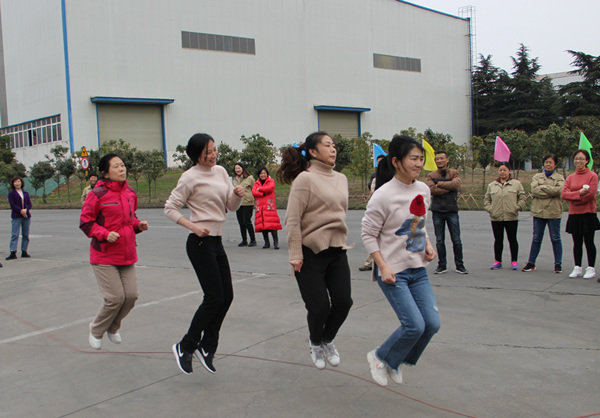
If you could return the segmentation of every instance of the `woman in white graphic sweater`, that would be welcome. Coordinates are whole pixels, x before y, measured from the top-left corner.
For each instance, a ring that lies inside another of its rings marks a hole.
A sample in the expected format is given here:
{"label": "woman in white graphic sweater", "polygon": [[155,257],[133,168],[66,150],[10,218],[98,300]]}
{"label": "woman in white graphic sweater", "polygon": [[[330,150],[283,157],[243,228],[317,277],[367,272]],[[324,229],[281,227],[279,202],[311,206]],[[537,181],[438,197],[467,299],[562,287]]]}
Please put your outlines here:
{"label": "woman in white graphic sweater", "polygon": [[401,324],[380,347],[368,353],[367,357],[373,378],[379,385],[387,385],[388,375],[395,383],[402,383],[401,365],[405,364],[415,365],[433,336],[440,329],[440,320],[436,300],[425,267],[437,255],[425,231],[425,220],[430,201],[430,189],[426,184],[417,180],[423,167],[424,155],[422,144],[407,136],[398,136],[391,141],[388,156],[382,160],[378,168],[376,180],[377,189],[369,201],[362,223],[362,238],[368,253],[372,256],[376,265],[373,275],[396,314]]}

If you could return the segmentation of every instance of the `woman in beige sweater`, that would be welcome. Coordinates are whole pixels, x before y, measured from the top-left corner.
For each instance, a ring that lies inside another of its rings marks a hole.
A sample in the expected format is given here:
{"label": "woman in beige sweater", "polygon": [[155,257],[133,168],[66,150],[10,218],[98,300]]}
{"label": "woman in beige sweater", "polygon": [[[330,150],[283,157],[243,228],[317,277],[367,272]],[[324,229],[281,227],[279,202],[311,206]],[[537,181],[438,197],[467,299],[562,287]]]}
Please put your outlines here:
{"label": "woman in beige sweater", "polygon": [[[211,373],[215,373],[213,359],[218,345],[220,329],[233,298],[233,289],[229,263],[222,244],[222,236],[227,210],[236,211],[240,205],[244,191],[242,186],[233,186],[224,167],[215,164],[218,152],[212,137],[206,134],[195,134],[189,140],[186,152],[194,164],[191,168],[183,173],[165,204],[164,214],[174,222],[190,230],[186,245],[187,254],[194,269],[203,291],[204,297],[192,320],[187,332],[180,342],[173,345],[172,349],[180,370],[186,374],[193,373],[192,359],[195,354],[204,367]],[[185,203],[191,212],[188,220],[180,211]]]}
{"label": "woman in beige sweater", "polygon": [[[247,246],[252,247],[257,245],[256,243],[254,229],[252,222],[252,217],[255,199],[252,193],[252,189],[255,181],[252,175],[250,175],[242,163],[236,163],[234,166],[234,172],[233,183],[234,187],[239,185],[244,188],[244,194],[241,205],[236,212],[238,223],[239,223],[242,240],[238,246],[240,247]],[[247,237],[249,234],[250,240],[248,243]]]}
{"label": "woman in beige sweater", "polygon": [[342,174],[333,170],[337,154],[334,142],[325,132],[317,132],[308,136],[302,145],[288,148],[282,152],[282,164],[276,176],[281,182],[291,184],[285,221],[289,251],[289,261],[292,267],[306,308],[309,331],[311,359],[318,369],[324,369],[327,361],[332,366],[339,366],[340,356],[333,342],[338,331],[344,322],[352,305],[350,278],[350,271],[346,254],[347,227],[345,221],[348,203],[348,179]]}

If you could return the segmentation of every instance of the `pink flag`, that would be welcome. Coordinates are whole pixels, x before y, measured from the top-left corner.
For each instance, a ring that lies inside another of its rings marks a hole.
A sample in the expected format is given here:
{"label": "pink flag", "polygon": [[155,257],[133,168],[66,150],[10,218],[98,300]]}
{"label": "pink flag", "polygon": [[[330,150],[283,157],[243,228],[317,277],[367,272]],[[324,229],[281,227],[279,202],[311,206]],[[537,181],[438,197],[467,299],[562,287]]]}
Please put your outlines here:
{"label": "pink flag", "polygon": [[494,160],[501,162],[507,162],[509,161],[511,152],[509,148],[502,139],[498,136],[497,135],[495,145]]}

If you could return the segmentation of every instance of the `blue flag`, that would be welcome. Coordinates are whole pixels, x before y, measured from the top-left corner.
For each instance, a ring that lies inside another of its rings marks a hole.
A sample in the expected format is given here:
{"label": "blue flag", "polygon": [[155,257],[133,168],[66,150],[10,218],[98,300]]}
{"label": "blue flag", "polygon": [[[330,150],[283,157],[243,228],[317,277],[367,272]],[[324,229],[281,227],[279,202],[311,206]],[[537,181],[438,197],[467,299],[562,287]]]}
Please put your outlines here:
{"label": "blue flag", "polygon": [[377,167],[377,161],[378,157],[383,156],[383,157],[387,156],[387,154],[379,144],[373,143],[373,161],[374,167]]}

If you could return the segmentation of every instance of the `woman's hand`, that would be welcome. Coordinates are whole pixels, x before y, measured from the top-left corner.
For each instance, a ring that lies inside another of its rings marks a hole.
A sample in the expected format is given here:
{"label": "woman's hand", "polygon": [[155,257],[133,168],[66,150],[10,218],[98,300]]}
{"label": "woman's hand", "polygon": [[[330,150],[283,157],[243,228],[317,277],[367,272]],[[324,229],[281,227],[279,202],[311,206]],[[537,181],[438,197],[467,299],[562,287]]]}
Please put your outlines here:
{"label": "woman's hand", "polygon": [[28,218],[27,217],[27,209],[21,209],[20,213],[22,217]]}
{"label": "woman's hand", "polygon": [[430,261],[431,261],[435,258],[437,254],[428,238],[426,241],[425,254],[425,260],[429,262]]}
{"label": "woman's hand", "polygon": [[145,231],[149,229],[149,226],[147,221],[141,221],[138,226],[138,230],[141,231]]}
{"label": "woman's hand", "polygon": [[210,231],[208,228],[199,225],[195,223],[191,223],[191,224],[189,229],[195,234],[199,237],[205,237],[209,235]]}
{"label": "woman's hand", "polygon": [[120,236],[121,235],[114,231],[110,231],[106,239],[108,242],[113,243],[120,237]]}
{"label": "woman's hand", "polygon": [[396,280],[396,278],[394,272],[387,265],[382,268],[380,268],[381,278],[382,276],[382,282],[386,283],[387,284],[394,284]]}
{"label": "woman's hand", "polygon": [[579,190],[581,196],[583,196],[587,194],[588,192],[589,194],[589,188],[583,188]]}
{"label": "woman's hand", "polygon": [[237,185],[233,190],[235,194],[239,197],[243,197],[245,193],[244,190],[243,186]]}
{"label": "woman's hand", "polygon": [[293,268],[294,271],[296,272],[300,272],[301,269],[303,264],[303,260],[301,259],[297,259],[295,260],[290,260],[289,262]]}

